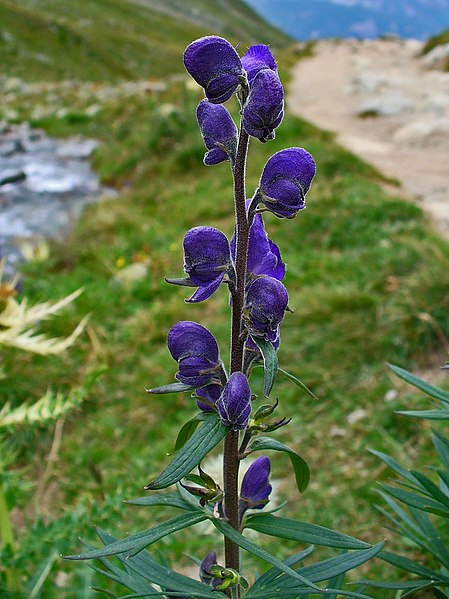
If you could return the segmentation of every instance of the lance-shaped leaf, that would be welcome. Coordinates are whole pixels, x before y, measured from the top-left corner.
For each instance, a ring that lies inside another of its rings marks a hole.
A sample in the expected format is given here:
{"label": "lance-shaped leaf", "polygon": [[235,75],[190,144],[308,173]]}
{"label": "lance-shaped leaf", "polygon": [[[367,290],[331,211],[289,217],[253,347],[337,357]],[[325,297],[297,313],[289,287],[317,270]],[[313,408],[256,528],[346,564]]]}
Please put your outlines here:
{"label": "lance-shaped leaf", "polygon": [[318,399],[313,393],[302,381],[292,374],[281,368],[278,368],[278,371],[282,373],[287,379],[291,380],[294,384],[300,388],[302,392],[310,397],[315,400],[319,400]]}
{"label": "lance-shaped leaf", "polygon": [[92,559],[114,555],[125,553],[129,555],[137,553],[136,550],[140,551],[162,538],[174,532],[194,525],[207,519],[207,516],[203,513],[194,512],[181,515],[145,531],[135,534],[123,539],[110,544],[102,548],[89,551],[85,553],[65,556],[65,559],[74,560],[81,560]]}
{"label": "lance-shaped leaf", "polygon": [[177,508],[189,511],[193,511],[195,508],[191,505],[182,499],[178,493],[174,492],[175,493],[153,494],[134,499],[126,500],[123,502],[132,505],[149,507],[152,506],[164,506]]}
{"label": "lance-shaped leaf", "polygon": [[[207,585],[176,572],[161,564],[154,560],[148,552],[143,552],[138,555],[130,558],[121,555],[117,555],[117,559],[122,563],[129,572],[134,572],[139,575],[142,579],[150,582],[164,588],[169,588],[176,592],[181,592],[189,594],[200,599],[218,599],[225,596],[221,593],[212,591]],[[118,542],[115,538],[97,529],[97,534],[105,545],[109,545]],[[104,559],[100,560],[104,563],[108,561]]]}
{"label": "lance-shaped leaf", "polygon": [[400,378],[410,384],[414,386],[430,396],[443,402],[449,405],[449,393],[440,388],[434,386],[405,370],[392,364],[388,364],[389,368]]}
{"label": "lance-shaped leaf", "polygon": [[258,437],[252,441],[246,452],[248,454],[255,451],[266,450],[273,450],[287,453],[289,457],[294,470],[298,490],[302,493],[307,488],[310,478],[310,471],[308,465],[302,457],[293,450],[279,441],[266,437]]}
{"label": "lance-shaped leaf", "polygon": [[[278,568],[272,567],[266,572],[257,578],[255,582],[251,587],[251,592],[253,593],[257,590],[271,585],[279,575],[283,574]],[[305,559],[314,552],[315,548],[311,546],[297,553],[282,561],[283,563],[289,567],[293,567],[294,566]]]}
{"label": "lance-shaped leaf", "polygon": [[146,490],[156,490],[165,488],[180,481],[186,475],[199,464],[204,457],[223,439],[229,430],[229,428],[223,425],[217,414],[206,414],[205,421],[192,435],[180,451],[174,457],[170,463],[157,478],[145,487]]}
{"label": "lance-shaped leaf", "polygon": [[396,414],[419,418],[431,420],[449,420],[449,410],[407,410],[405,411],[395,411]]}
{"label": "lance-shaped leaf", "polygon": [[381,487],[385,492],[402,502],[412,507],[425,512],[433,513],[437,515],[449,518],[449,511],[444,505],[427,497],[425,497],[388,485],[382,484]]}
{"label": "lance-shaped leaf", "polygon": [[195,390],[195,386],[189,385],[179,382],[173,383],[158,387],[155,388],[145,389],[146,392],[152,394],[165,394],[190,391]]}
{"label": "lance-shaped leaf", "polygon": [[449,584],[449,577],[441,573],[438,573],[412,560],[405,557],[394,554],[390,552],[381,552],[378,557],[391,564],[401,569],[425,578],[436,581],[443,581]]}
{"label": "lance-shaped leaf", "polygon": [[300,574],[275,557],[252,542],[237,531],[227,523],[217,519],[210,519],[214,525],[222,534],[247,551],[257,556],[276,567],[289,577],[294,578],[310,589],[318,590],[322,590],[305,577]]}
{"label": "lance-shaped leaf", "polygon": [[276,351],[274,348],[272,343],[261,337],[252,336],[252,338],[261,352],[264,364],[264,396],[268,398],[270,394],[275,381],[276,376],[278,369],[278,360]]}
{"label": "lance-shaped leaf", "polygon": [[245,522],[245,527],[274,537],[293,540],[298,542],[344,549],[366,549],[372,547],[368,543],[318,525],[308,523],[270,515],[261,514],[249,516]]}
{"label": "lance-shaped leaf", "polygon": [[172,455],[181,449],[193,434],[197,428],[199,424],[205,420],[206,416],[204,412],[200,412],[191,419],[184,424],[179,431],[172,451],[167,455]]}
{"label": "lance-shaped leaf", "polygon": [[[332,579],[365,563],[378,554],[382,548],[385,542],[381,542],[368,549],[358,550],[342,554],[336,557],[327,559],[312,565],[302,567],[296,570],[296,573],[305,577],[311,582],[316,583]],[[281,592],[285,590],[290,592],[292,597],[295,597],[304,590],[304,585],[299,585],[288,576],[283,574],[275,580],[273,588]],[[254,596],[251,591],[244,597],[255,599],[270,598],[276,596],[276,594],[271,594],[263,595],[260,590]],[[359,597],[367,597],[358,593],[352,593],[348,591],[341,591],[340,594],[348,596]],[[328,593],[332,592],[332,589],[327,589]],[[264,591],[270,590],[265,587]]]}

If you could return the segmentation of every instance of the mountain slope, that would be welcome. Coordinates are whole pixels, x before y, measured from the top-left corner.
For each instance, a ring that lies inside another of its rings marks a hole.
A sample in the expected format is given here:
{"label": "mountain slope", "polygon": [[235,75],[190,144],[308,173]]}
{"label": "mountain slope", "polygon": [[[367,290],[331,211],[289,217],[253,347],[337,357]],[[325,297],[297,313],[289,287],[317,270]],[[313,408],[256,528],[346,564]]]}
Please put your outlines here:
{"label": "mountain slope", "polygon": [[259,14],[297,39],[304,39],[330,37],[345,37],[372,38],[391,33],[408,38],[424,39],[449,25],[449,0],[309,0],[303,3],[296,0],[279,0],[275,2],[268,0],[246,0]]}
{"label": "mountain slope", "polygon": [[269,25],[241,0],[194,0],[188,3],[175,0],[86,0],[78,3],[63,3],[57,0],[4,0],[0,4],[0,62],[3,74],[22,77],[31,81],[69,79],[99,81],[111,81],[157,77],[182,71],[182,63],[179,59],[180,53],[188,43],[197,37],[209,34],[225,35],[234,43],[250,44],[257,42],[272,43],[276,48],[289,42],[288,36]]}

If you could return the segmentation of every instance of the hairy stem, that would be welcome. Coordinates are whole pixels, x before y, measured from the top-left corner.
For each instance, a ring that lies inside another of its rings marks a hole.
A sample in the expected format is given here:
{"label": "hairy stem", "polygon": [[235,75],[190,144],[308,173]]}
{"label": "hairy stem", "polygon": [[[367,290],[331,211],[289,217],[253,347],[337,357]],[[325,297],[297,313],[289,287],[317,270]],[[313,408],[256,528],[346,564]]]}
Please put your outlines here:
{"label": "hairy stem", "polygon": [[[233,170],[236,225],[236,253],[235,260],[236,280],[232,295],[231,359],[231,373],[243,370],[243,360],[244,340],[241,334],[242,313],[245,297],[246,262],[248,249],[249,227],[246,210],[245,169],[249,137],[241,126],[236,157]],[[237,531],[240,527],[238,478],[239,462],[239,431],[230,431],[225,439],[224,448],[224,463],[223,467],[225,503],[224,508],[225,515],[228,521]],[[238,546],[225,537],[225,553],[226,567],[232,568],[238,571],[240,567],[240,551]],[[238,587],[233,594],[238,599],[239,593]]]}

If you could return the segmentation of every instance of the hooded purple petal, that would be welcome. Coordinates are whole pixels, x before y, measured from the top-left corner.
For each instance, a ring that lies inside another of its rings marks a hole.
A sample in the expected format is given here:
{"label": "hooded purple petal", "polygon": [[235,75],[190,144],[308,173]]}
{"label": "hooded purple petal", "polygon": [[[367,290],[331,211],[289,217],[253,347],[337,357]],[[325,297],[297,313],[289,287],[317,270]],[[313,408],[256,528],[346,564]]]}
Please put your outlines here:
{"label": "hooded purple petal", "polygon": [[204,88],[208,100],[216,104],[222,103],[229,99],[239,86],[242,78],[245,77],[240,58],[231,44],[223,38],[216,36],[207,36],[196,40],[189,45],[184,52],[184,63],[187,70],[196,82]]}
{"label": "hooded purple petal", "polygon": [[201,356],[187,356],[187,357],[180,359],[178,363],[179,372],[176,374],[176,378],[182,383],[196,387],[201,387],[208,384],[216,376],[218,368],[217,364],[212,362],[206,358]]}
{"label": "hooded purple petal", "polygon": [[277,334],[277,330],[283,319],[288,303],[288,294],[286,289],[282,283],[273,277],[265,276],[261,276],[253,281],[247,290],[245,309],[247,313],[246,322],[246,326],[250,334],[263,337],[269,340],[274,340]]}
{"label": "hooded purple petal", "polygon": [[251,84],[254,78],[261,69],[270,69],[277,72],[276,62],[268,46],[262,44],[251,46],[241,60],[243,67],[247,74],[248,82]]}
{"label": "hooded purple petal", "polygon": [[228,239],[222,232],[215,228],[204,226],[200,226],[191,229],[186,233],[183,244],[184,250],[184,269],[194,284],[200,286],[215,280],[220,275],[226,271],[231,264],[230,249]]}
{"label": "hooded purple petal", "polygon": [[210,551],[206,556],[201,563],[199,571],[201,582],[208,584],[212,581],[213,577],[210,573],[209,570],[210,567],[217,564],[217,556],[215,551]]}
{"label": "hooded purple petal", "polygon": [[167,345],[172,356],[175,361],[179,361],[187,357],[196,356],[205,358],[213,365],[218,364],[219,360],[219,350],[217,342],[212,334],[203,325],[190,321],[180,321],[171,328],[168,334]]}
{"label": "hooded purple petal", "polygon": [[269,499],[272,488],[269,482],[269,476],[271,467],[269,458],[265,456],[261,456],[251,464],[244,476],[241,487],[241,501],[247,503],[247,507],[254,509],[262,509]]}
{"label": "hooded purple petal", "polygon": [[184,300],[188,303],[199,303],[206,300],[213,295],[223,281],[224,276],[224,272],[217,277],[209,283],[201,285],[188,300]]}
{"label": "hooded purple petal", "polygon": [[259,71],[252,81],[248,98],[244,106],[242,116],[243,127],[248,134],[264,142],[274,138],[274,130],[281,122],[283,117],[284,97],[283,87],[276,72],[270,69],[264,69]]}
{"label": "hooded purple petal", "polygon": [[[267,275],[282,281],[285,274],[285,265],[282,259],[278,246],[268,238],[264,226],[263,218],[261,214],[255,214],[250,230],[247,261],[247,269],[248,277],[251,281],[252,275]],[[230,243],[231,255],[235,262],[235,256],[236,248],[234,235]],[[249,199],[247,206],[251,201]]]}
{"label": "hooded purple petal", "polygon": [[208,150],[204,158],[205,165],[214,165],[229,159],[230,157],[234,159],[237,143],[238,132],[234,122],[226,108],[219,104],[214,104],[205,99],[200,102],[197,108],[197,118],[200,129],[205,145]]}
{"label": "hooded purple petal", "polygon": [[223,390],[217,404],[218,410],[222,421],[226,426],[230,426],[235,430],[245,429],[248,423],[251,411],[251,393],[247,378],[242,372],[234,372],[230,377]]}
{"label": "hooded purple petal", "polygon": [[309,189],[316,170],[315,163],[311,155],[302,148],[290,148],[279,151],[270,158],[264,168],[260,182],[261,201],[265,204],[266,208],[280,218],[284,217],[291,218],[295,216],[297,212],[305,207],[305,196]]}
{"label": "hooded purple petal", "polygon": [[[196,394],[199,398],[196,403],[199,409],[206,412],[213,412],[217,410],[214,407],[218,400],[221,394],[222,390],[222,386],[218,384],[211,384],[206,386],[196,389]],[[206,401],[202,401],[201,397],[202,398]]]}

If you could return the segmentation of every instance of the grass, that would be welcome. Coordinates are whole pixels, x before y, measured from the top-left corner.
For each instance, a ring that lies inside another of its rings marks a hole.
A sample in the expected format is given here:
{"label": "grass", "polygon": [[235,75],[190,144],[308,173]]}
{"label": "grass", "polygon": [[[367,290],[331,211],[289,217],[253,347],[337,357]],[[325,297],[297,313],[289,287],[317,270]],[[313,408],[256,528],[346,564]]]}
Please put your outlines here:
{"label": "grass", "polygon": [[[159,470],[178,427],[195,412],[188,395],[147,397],[143,388],[171,381],[176,368],[165,347],[166,330],[178,319],[198,320],[210,327],[219,340],[224,358],[227,354],[228,306],[224,290],[203,306],[185,306],[185,290],[166,286],[162,276],[182,273],[182,232],[199,223],[213,224],[231,236],[233,218],[227,165],[206,169],[201,163],[203,148],[193,115],[198,96],[179,82],[160,94],[137,96],[133,102],[107,101],[95,118],[50,118],[32,123],[56,135],[85,134],[103,141],[93,160],[104,181],[122,190],[119,198],[89,207],[63,246],[54,245],[48,263],[25,266],[24,290],[34,300],[59,297],[82,285],[86,290],[64,322],[51,323],[51,332],[66,333],[85,313],[92,313],[88,335],[62,359],[34,358],[14,352],[4,355],[7,393],[17,403],[44,392],[49,382],[62,389],[80,382],[87,370],[100,363],[108,366],[90,402],[77,414],[66,421],[57,465],[38,511],[23,501],[20,511],[26,522],[17,562],[28,572],[56,545],[58,552],[74,551],[77,533],[91,537],[89,526],[95,523],[123,533],[145,527],[147,514],[121,506],[121,498],[139,495],[144,484]],[[332,136],[296,119],[286,118],[273,144],[251,144],[247,191],[255,188],[264,161],[277,150],[297,143],[309,149],[316,159],[319,171],[305,212],[292,222],[265,218],[270,236],[279,242],[288,268],[286,282],[295,314],[286,316],[280,357],[321,399],[316,405],[282,380],[274,388],[281,401],[283,415],[293,416],[295,425],[277,435],[300,450],[312,467],[312,485],[301,499],[291,487],[287,463],[274,459],[274,476],[280,479],[280,494],[290,500],[290,514],[375,541],[385,534],[371,507],[375,497],[373,481],[383,470],[365,450],[369,447],[390,452],[416,451],[424,424],[399,420],[392,411],[402,405],[403,390],[393,402],[386,404],[383,397],[394,385],[383,368],[386,360],[414,369],[429,366],[429,359],[441,346],[438,330],[448,330],[448,247],[433,234],[419,207],[383,193],[377,171],[331,141]],[[40,481],[52,439],[51,430],[26,433],[29,448],[19,438],[20,460],[28,481]],[[150,263],[147,277],[127,287],[116,283],[117,264],[128,264],[141,260]],[[205,538],[188,533],[181,539],[160,542],[169,557],[180,560],[189,540],[202,552]],[[83,568],[59,562],[54,569],[68,574],[67,597],[81,597]],[[80,116],[95,98],[62,91],[57,104],[75,107]],[[24,117],[28,106],[26,95],[15,106]],[[47,597],[54,592],[54,577],[46,584]]]}
{"label": "grass", "polygon": [[[449,29],[446,29],[436,35],[429,37],[425,43],[421,51],[423,55],[427,54],[435,48],[441,45],[449,44]],[[449,59],[446,58],[444,61],[442,66],[444,71],[449,71]]]}
{"label": "grass", "polygon": [[[163,277],[182,273],[182,237],[186,230],[199,224],[213,225],[232,235],[233,221],[230,172],[226,165],[206,169],[201,163],[204,148],[193,117],[199,94],[179,79],[158,92],[137,88],[129,93],[118,86],[104,98],[101,85],[31,87],[6,97],[5,110],[14,110],[18,120],[26,120],[56,136],[83,134],[102,141],[93,162],[103,181],[118,188],[120,196],[89,207],[63,244],[53,244],[48,262],[24,265],[23,291],[34,301],[57,298],[83,286],[85,291],[64,319],[47,324],[50,332],[64,335],[87,313],[92,313],[86,336],[62,358],[39,358],[10,351],[2,354],[4,392],[14,405],[43,394],[49,384],[64,391],[81,382],[87,372],[101,364],[108,366],[87,403],[65,421],[58,458],[48,479],[44,466],[53,442],[53,429],[24,430],[8,441],[18,458],[8,480],[9,500],[17,505],[13,516],[20,541],[15,561],[25,580],[55,548],[59,554],[76,551],[78,534],[93,541],[92,523],[120,535],[145,529],[150,521],[168,518],[167,510],[153,512],[122,505],[122,498],[143,495],[142,487],[161,469],[179,426],[196,412],[189,395],[149,397],[143,388],[172,381],[175,367],[164,344],[168,328],[179,319],[199,320],[216,334],[225,360],[228,353],[229,306],[224,288],[204,305],[184,305],[185,290],[165,285]],[[247,193],[253,192],[266,159],[282,147],[302,145],[314,155],[319,170],[304,212],[291,222],[265,218],[270,236],[279,244],[288,268],[285,280],[295,312],[286,316],[280,352],[280,363],[300,377],[321,399],[315,404],[284,380],[277,381],[274,394],[281,400],[281,415],[293,416],[293,424],[276,434],[297,449],[310,464],[313,479],[305,495],[296,495],[287,461],[273,457],[273,475],[278,481],[279,497],[289,499],[286,515],[328,526],[374,542],[388,535],[392,548],[399,541],[383,528],[385,522],[371,507],[377,500],[374,481],[385,477],[382,465],[366,451],[371,447],[415,463],[430,453],[424,433],[429,425],[395,416],[393,410],[420,404],[411,391],[390,378],[384,366],[385,360],[413,370],[436,368],[444,362],[443,341],[449,322],[448,245],[434,234],[420,208],[383,191],[380,173],[334,143],[332,136],[301,120],[286,117],[274,142],[250,145]],[[107,584],[86,568],[57,560],[41,597],[93,598],[89,584]],[[184,553],[202,554],[216,547],[202,528],[160,542],[157,546],[174,564],[189,565]],[[124,285],[118,279],[125,266],[142,261],[148,268],[147,277]],[[385,565],[373,565],[369,571],[372,577],[385,572]],[[295,545],[284,542],[278,553],[286,555]],[[253,379],[255,391],[261,388],[260,372]],[[48,109],[35,117],[36,104]],[[392,401],[385,400],[393,387],[397,392]],[[1,555],[1,563],[10,563],[8,555]],[[88,109],[99,106],[94,117]]]}

